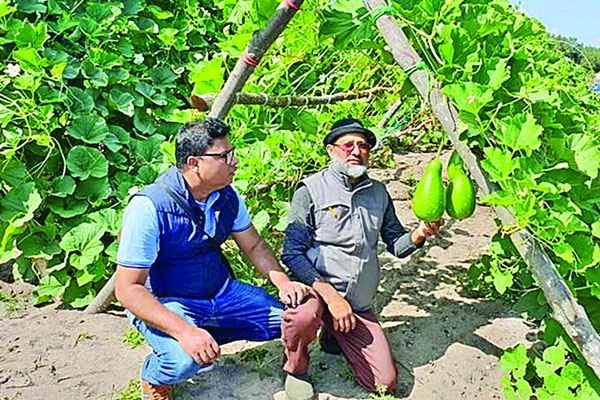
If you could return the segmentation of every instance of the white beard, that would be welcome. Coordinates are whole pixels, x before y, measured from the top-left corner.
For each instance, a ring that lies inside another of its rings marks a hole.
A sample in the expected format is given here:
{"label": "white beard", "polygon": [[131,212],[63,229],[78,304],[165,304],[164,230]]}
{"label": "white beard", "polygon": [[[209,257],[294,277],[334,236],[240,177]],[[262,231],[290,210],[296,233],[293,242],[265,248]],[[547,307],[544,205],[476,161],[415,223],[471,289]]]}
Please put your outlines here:
{"label": "white beard", "polygon": [[332,161],[332,165],[334,170],[342,174],[351,178],[358,178],[362,176],[366,173],[368,168],[367,165],[352,165],[342,161],[334,154]]}

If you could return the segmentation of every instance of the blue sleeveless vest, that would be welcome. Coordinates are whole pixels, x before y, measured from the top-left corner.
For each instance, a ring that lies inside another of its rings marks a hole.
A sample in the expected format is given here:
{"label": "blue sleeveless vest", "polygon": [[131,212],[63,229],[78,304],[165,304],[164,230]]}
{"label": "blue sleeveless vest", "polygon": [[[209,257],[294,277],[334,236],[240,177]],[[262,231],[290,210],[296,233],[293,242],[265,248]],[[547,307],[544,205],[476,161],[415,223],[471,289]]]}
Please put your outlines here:
{"label": "blue sleeveless vest", "polygon": [[[150,198],[157,210],[160,236],[158,257],[149,270],[149,289],[158,297],[176,297],[205,299],[214,297],[229,275],[228,267],[219,247],[232,232],[232,227],[238,211],[239,201],[230,185],[218,191],[219,197],[211,208],[217,217],[216,231],[211,241],[204,233],[204,226],[198,226],[188,215],[167,193],[165,189],[155,182],[136,194]],[[175,166],[156,180],[163,182],[187,202],[192,210],[202,213],[197,205],[180,172]]]}

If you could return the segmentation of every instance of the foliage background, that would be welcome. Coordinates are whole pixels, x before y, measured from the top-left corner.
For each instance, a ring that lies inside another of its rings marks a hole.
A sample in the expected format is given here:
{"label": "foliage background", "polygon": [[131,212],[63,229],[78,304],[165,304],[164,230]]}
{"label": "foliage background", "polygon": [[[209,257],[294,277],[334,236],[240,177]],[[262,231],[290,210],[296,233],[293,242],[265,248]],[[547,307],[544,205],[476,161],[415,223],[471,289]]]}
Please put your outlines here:
{"label": "foliage background", "polygon": [[[271,0],[162,1],[146,0],[101,1],[39,0],[0,0],[0,154],[0,259],[16,258],[13,277],[38,283],[34,301],[41,304],[58,298],[74,307],[86,307],[113,272],[121,214],[130,194],[150,183],[173,162],[173,140],[180,124],[197,117],[186,102],[191,93],[217,92],[252,35],[272,14],[279,3]],[[506,353],[502,364],[512,372],[504,381],[506,398],[597,398],[598,382],[550,315],[541,293],[505,233],[513,229],[527,228],[539,239],[596,325],[600,322],[600,273],[600,195],[599,100],[589,89],[588,71],[567,59],[538,22],[518,13],[504,0],[394,0],[391,10],[432,74],[445,86],[443,90],[460,112],[460,137],[485,160],[482,165],[502,190],[484,200],[513,209],[519,227],[500,227],[490,246],[492,251],[470,270],[474,288],[513,302],[542,327],[542,350],[517,348]],[[326,159],[319,140],[334,119],[355,115],[372,127],[399,96],[411,95],[403,72],[396,66],[360,0],[319,1],[308,0],[245,86],[245,91],[284,95],[314,95],[368,89],[377,86],[395,88],[393,93],[359,101],[307,108],[234,107],[228,118],[241,161],[235,184],[246,198],[257,227],[277,249],[284,227],[290,193],[298,179],[325,166]],[[421,110],[420,102],[407,101],[402,113],[380,137],[400,127]],[[266,284],[229,248],[238,276],[251,283]],[[427,140],[443,140],[438,133]]]}

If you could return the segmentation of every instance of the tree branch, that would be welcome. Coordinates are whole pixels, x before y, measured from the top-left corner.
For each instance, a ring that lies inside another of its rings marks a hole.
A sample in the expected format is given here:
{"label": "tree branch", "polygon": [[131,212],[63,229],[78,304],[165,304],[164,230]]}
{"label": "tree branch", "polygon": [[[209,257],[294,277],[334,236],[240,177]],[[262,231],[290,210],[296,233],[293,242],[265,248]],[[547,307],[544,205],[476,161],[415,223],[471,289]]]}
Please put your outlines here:
{"label": "tree branch", "polygon": [[[310,97],[306,96],[275,96],[264,93],[238,93],[235,97],[234,104],[254,105],[263,105],[273,107],[310,106],[334,103],[344,101],[376,96],[380,93],[387,92],[393,92],[392,88],[377,87],[372,89],[356,92],[349,92],[337,93],[332,95],[314,96]],[[193,95],[189,98],[192,104],[198,111],[206,111],[212,106],[217,94],[213,93],[199,95]]]}

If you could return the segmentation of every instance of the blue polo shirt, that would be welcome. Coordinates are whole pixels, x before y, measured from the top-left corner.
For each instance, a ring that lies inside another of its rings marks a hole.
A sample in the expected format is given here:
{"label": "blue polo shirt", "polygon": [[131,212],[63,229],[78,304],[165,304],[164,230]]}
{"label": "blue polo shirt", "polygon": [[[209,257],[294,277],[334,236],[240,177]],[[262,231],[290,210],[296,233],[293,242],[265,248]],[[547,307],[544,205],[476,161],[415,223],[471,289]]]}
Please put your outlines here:
{"label": "blue polo shirt", "polygon": [[[157,258],[160,247],[159,240],[159,228],[157,210],[148,196],[134,196],[127,205],[124,213],[121,236],[117,257],[117,263],[122,266],[134,268],[150,268]],[[212,208],[219,196],[219,192],[212,192],[206,202],[197,202],[198,206],[205,212],[205,222],[204,231],[212,237],[215,233],[218,216]],[[233,225],[233,232],[242,232],[251,227],[251,220],[246,205],[238,192],[234,190],[239,200],[238,213]]]}

